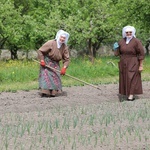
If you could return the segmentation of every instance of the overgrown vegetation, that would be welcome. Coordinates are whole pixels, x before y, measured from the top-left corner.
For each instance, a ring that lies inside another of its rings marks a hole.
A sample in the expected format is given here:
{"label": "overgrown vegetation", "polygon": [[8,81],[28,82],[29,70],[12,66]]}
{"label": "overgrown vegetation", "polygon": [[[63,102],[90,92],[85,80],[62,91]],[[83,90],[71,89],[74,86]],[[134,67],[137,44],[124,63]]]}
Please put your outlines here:
{"label": "overgrown vegetation", "polygon": [[[93,64],[89,61],[87,57],[82,58],[72,59],[69,67],[67,70],[67,74],[68,74],[75,77],[87,82],[94,84],[111,83],[117,83],[118,81],[118,63],[119,59],[114,56],[110,56],[112,57],[104,57],[95,59],[95,63]],[[0,80],[1,82],[0,91],[7,91],[26,90],[36,89],[38,88],[38,84],[39,64],[36,62],[27,60],[19,61],[14,61],[10,60],[5,62],[4,61],[0,63]],[[150,80],[150,75],[149,77],[150,71],[150,61],[149,57],[146,57],[144,63],[144,70],[142,73],[142,80],[146,80],[146,81]],[[69,86],[82,85],[84,84],[80,82],[66,76],[62,77],[63,86]]]}

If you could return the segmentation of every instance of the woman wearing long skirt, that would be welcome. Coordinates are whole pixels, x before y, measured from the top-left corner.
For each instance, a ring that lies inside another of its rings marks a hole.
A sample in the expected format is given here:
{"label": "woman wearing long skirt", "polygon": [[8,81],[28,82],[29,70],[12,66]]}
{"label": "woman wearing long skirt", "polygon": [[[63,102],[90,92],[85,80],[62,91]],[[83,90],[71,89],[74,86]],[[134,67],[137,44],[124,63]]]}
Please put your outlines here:
{"label": "woman wearing long skirt", "polygon": [[[67,44],[69,37],[69,33],[65,32],[67,31],[59,30],[56,35],[56,38],[48,41],[40,47],[38,51],[37,50],[38,56],[38,57],[40,60],[40,68],[39,79],[39,83],[40,95],[43,97],[55,97],[57,93],[61,93],[62,91],[61,75],[65,75],[67,69],[70,61],[69,54],[69,52]],[[60,65],[59,63],[62,59],[63,65],[62,69],[60,69]],[[56,71],[49,68],[51,67],[57,70],[60,70],[60,74],[58,71]],[[50,67],[45,67],[48,66]]]}
{"label": "woman wearing long skirt", "polygon": [[141,73],[143,69],[144,51],[144,49],[140,40],[135,37],[135,33],[136,31],[134,27],[132,26],[125,26],[122,31],[122,35],[123,37],[117,44],[117,41],[114,45],[113,50],[114,48],[114,53],[116,56],[120,56],[119,69],[119,94],[127,96],[127,101],[132,101],[136,98],[134,96],[139,94],[143,94],[141,77]]}

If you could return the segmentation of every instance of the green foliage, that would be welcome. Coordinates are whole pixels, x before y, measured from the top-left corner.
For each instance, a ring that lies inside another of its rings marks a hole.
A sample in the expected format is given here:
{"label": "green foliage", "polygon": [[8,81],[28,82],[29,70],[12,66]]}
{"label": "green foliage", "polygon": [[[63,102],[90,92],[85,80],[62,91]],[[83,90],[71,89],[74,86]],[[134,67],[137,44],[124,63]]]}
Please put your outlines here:
{"label": "green foliage", "polygon": [[[8,43],[11,41],[11,43],[15,43],[17,45],[20,38],[22,38],[22,34],[21,34],[22,32],[20,28],[21,27],[17,25],[20,24],[21,24],[21,19],[22,21],[20,14],[16,11],[18,10],[15,10],[13,5],[10,1],[6,1],[5,3],[0,2],[1,7],[0,12],[1,16],[0,14],[0,41],[2,41],[6,39],[7,39]],[[1,49],[2,47],[4,45],[1,45]]]}
{"label": "green foliage", "polygon": [[150,36],[150,32],[149,28],[150,20],[149,18],[150,14],[150,10],[149,12],[150,5],[148,1],[142,0],[133,1],[127,0],[126,1],[122,0],[118,0],[118,1],[115,5],[116,19],[119,23],[116,22],[118,28],[122,29],[122,27],[128,25],[132,25],[136,28],[137,32],[137,37],[140,38],[145,44],[145,42]]}
{"label": "green foliage", "polygon": [[36,80],[37,78],[36,73],[37,75],[37,64],[34,63],[30,61],[13,61],[11,60],[7,62],[2,62],[2,64],[0,66],[0,79],[2,83],[3,83],[7,82],[8,84],[12,82],[13,83],[18,82],[22,82],[22,83]]}
{"label": "green foliage", "polygon": [[50,0],[11,0],[7,1],[1,0],[0,5],[1,5],[0,14],[0,44],[1,42],[0,48],[4,48],[4,47],[17,50],[20,49],[27,51],[33,49],[37,49],[45,42],[50,39],[55,38],[55,34],[59,29],[63,29],[69,32],[71,36],[70,37],[69,44],[71,48],[75,48],[78,50],[85,49],[89,49],[93,47],[93,51],[94,50],[98,49],[101,43],[110,44],[117,40],[121,38],[121,31],[124,26],[129,24],[134,26],[137,30],[137,35],[144,43],[148,39],[150,34],[149,25],[149,7],[150,5],[148,1],[141,0],[135,1],[113,0],[96,0],[88,0],[84,1],[78,0],[64,0],[58,1]]}
{"label": "green foliage", "polygon": [[[68,74],[79,79],[92,84],[111,83],[117,83],[118,81],[118,74],[119,76],[118,67],[118,58],[114,57],[104,57],[95,59],[94,65],[89,61],[87,57],[83,57],[85,58],[72,59],[69,67],[67,70],[67,74]],[[38,86],[39,64],[35,62],[31,61],[25,61],[15,61],[1,62],[0,65],[0,83],[1,81],[0,91],[11,91],[23,89],[28,90],[32,89],[36,89],[39,87]],[[146,57],[144,63],[144,70],[142,74],[142,79],[146,81],[146,80],[150,80],[149,73],[150,75],[150,61],[149,57]],[[62,79],[63,86],[74,86],[78,85],[79,86],[83,85],[83,83],[75,80],[66,76],[63,76]]]}

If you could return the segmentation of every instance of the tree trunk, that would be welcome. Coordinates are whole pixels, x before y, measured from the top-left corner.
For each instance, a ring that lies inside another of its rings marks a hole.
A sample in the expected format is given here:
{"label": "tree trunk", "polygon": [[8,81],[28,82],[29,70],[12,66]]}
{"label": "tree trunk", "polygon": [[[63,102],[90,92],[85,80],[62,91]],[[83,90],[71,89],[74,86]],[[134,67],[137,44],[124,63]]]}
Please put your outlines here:
{"label": "tree trunk", "polygon": [[8,37],[4,37],[6,38],[0,39],[0,49],[2,49]]}
{"label": "tree trunk", "polygon": [[149,55],[149,49],[150,43],[147,43],[145,47],[146,49],[146,55]]}
{"label": "tree trunk", "polygon": [[26,58],[28,61],[29,55],[28,56],[29,52],[27,49],[26,54]]}
{"label": "tree trunk", "polygon": [[93,46],[93,57],[96,58],[96,51],[97,51],[96,47]]}
{"label": "tree trunk", "polygon": [[93,65],[94,62],[93,49],[92,43],[90,38],[88,43],[89,49],[89,58]]}
{"label": "tree trunk", "polygon": [[14,49],[9,50],[11,51],[11,58],[12,60],[17,59],[18,59],[17,52],[17,51],[18,50]]}

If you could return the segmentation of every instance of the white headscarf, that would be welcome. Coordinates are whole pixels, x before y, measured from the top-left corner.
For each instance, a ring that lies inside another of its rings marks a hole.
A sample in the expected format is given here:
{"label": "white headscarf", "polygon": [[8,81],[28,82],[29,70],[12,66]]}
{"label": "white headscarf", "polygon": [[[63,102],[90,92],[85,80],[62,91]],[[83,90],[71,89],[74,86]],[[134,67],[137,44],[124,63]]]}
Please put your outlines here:
{"label": "white headscarf", "polygon": [[[126,43],[127,45],[133,37],[137,37],[135,36],[136,30],[133,26],[125,26],[122,30],[122,35],[124,39],[126,37]],[[126,32],[128,32],[131,31],[132,33],[132,37],[129,38],[127,37],[126,36]]]}
{"label": "white headscarf", "polygon": [[59,38],[60,40],[60,36],[62,36],[66,38],[64,43],[67,45],[68,40],[70,35],[69,34],[69,33],[63,30],[59,30],[57,33],[55,38],[57,42],[57,48],[60,48],[62,44],[61,42],[60,44]]}

